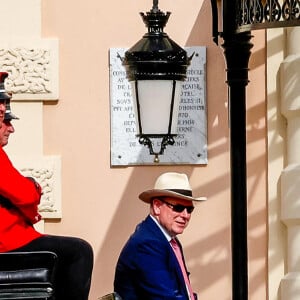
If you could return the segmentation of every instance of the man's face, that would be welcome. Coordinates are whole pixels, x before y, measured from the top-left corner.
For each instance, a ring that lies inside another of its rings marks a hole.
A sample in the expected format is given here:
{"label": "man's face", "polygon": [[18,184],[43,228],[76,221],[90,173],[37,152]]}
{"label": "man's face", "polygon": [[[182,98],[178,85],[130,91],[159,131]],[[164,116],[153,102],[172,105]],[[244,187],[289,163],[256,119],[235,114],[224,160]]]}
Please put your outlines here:
{"label": "man's face", "polygon": [[[192,201],[179,199],[169,197],[165,197],[161,199],[153,199],[153,208],[154,214],[158,221],[166,230],[171,236],[175,236],[182,233],[187,226],[191,217],[191,212],[189,213],[186,209],[191,209],[192,211],[193,205]],[[185,208],[180,212],[176,212],[177,205],[183,206],[187,208]]]}
{"label": "man's face", "polygon": [[3,101],[0,100],[0,128],[2,125],[2,123],[4,119],[6,107],[5,109],[5,103],[6,105],[5,101],[1,100]]}
{"label": "man's face", "polygon": [[0,146],[2,147],[8,144],[8,141],[10,134],[14,132],[14,128],[12,124],[11,125],[11,120],[4,120],[0,129]]}

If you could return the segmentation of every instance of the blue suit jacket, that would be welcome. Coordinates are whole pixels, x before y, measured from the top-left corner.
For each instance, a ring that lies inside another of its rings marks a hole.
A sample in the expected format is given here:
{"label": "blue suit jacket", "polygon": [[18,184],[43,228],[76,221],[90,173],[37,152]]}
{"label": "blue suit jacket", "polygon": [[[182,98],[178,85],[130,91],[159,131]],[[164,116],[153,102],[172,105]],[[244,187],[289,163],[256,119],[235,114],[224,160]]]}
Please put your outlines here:
{"label": "blue suit jacket", "polygon": [[114,290],[121,296],[123,300],[177,300],[189,300],[183,276],[178,262],[171,246],[155,222],[148,216],[144,221],[140,223],[123,248],[119,257],[116,267],[114,283]]}

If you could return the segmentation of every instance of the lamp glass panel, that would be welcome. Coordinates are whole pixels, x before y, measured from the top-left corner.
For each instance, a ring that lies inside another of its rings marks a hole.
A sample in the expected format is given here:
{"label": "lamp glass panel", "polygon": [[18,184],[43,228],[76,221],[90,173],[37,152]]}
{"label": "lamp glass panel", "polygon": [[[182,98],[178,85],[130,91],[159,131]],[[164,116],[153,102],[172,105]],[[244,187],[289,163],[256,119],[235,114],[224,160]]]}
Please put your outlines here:
{"label": "lamp glass panel", "polygon": [[[135,83],[132,84],[133,90],[136,121],[138,134],[157,134],[164,135],[168,133],[171,105],[172,100],[173,80],[139,80],[137,87],[138,91],[135,90]],[[177,134],[177,128],[179,105],[181,90],[181,81],[176,81],[174,99],[174,103],[171,130],[171,134]],[[139,132],[137,115],[136,98],[136,92],[138,95],[140,106],[140,115],[142,132]]]}

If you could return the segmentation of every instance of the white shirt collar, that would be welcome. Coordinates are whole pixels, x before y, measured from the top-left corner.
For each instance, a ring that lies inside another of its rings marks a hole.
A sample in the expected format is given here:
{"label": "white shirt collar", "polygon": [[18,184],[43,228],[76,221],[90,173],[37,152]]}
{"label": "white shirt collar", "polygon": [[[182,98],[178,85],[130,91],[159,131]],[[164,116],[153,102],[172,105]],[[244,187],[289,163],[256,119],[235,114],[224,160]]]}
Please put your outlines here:
{"label": "white shirt collar", "polygon": [[168,241],[169,242],[170,242],[172,238],[166,230],[160,225],[158,221],[154,216],[150,215],[150,216],[160,229]]}

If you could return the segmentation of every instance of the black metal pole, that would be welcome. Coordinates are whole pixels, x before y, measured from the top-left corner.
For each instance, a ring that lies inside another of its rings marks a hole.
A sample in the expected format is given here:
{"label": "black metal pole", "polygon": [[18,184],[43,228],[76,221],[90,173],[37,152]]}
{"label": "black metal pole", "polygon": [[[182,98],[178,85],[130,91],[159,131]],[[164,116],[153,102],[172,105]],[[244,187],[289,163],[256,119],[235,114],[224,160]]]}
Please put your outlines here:
{"label": "black metal pole", "polygon": [[247,234],[247,181],[246,158],[246,87],[248,83],[248,66],[252,45],[250,42],[251,36],[251,32],[245,32],[237,34],[233,33],[229,34],[223,34],[223,45],[227,68],[227,78],[228,90],[230,135],[231,167],[231,219],[232,263],[232,300],[248,300],[248,269]]}

